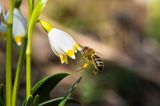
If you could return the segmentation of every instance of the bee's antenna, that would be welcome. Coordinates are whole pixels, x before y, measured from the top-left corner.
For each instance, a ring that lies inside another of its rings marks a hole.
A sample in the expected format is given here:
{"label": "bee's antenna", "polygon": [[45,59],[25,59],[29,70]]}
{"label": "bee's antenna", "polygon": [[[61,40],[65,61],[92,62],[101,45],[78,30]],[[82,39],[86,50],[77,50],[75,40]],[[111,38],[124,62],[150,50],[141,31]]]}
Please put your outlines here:
{"label": "bee's antenna", "polygon": [[85,47],[83,46],[80,44],[79,44],[81,48]]}

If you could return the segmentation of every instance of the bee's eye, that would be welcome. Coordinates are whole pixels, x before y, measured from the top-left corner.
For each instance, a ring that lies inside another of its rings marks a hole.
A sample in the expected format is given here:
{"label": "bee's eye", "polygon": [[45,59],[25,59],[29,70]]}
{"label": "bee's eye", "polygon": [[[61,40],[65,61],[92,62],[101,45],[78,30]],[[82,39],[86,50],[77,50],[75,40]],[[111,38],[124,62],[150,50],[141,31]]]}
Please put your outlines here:
{"label": "bee's eye", "polygon": [[84,52],[86,48],[85,46],[82,51]]}
{"label": "bee's eye", "polygon": [[83,50],[84,53],[85,49],[85,47]]}

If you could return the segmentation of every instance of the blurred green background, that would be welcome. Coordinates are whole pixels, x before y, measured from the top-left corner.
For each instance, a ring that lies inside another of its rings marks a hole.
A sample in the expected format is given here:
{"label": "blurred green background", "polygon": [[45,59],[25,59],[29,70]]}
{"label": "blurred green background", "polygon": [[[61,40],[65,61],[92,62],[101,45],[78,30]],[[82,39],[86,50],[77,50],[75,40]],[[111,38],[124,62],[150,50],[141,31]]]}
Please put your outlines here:
{"label": "blurred green background", "polygon": [[[43,12],[42,18],[44,17],[52,23],[54,23],[54,27],[59,27],[71,34],[78,41],[82,42],[83,45],[87,45],[95,49],[100,54],[104,61],[105,65],[105,69],[96,76],[92,75],[93,68],[90,68],[86,73],[81,83],[72,96],[82,102],[83,106],[160,106],[160,44],[159,46],[160,38],[160,0],[84,0],[86,1],[78,0],[49,0]],[[57,57],[52,52],[49,46],[47,35],[37,24],[33,41],[32,67],[34,71],[32,71],[33,84],[43,76],[52,74],[63,71],[67,71],[73,73],[71,77],[62,82],[51,95],[53,97],[63,96],[73,81],[77,78],[76,71],[79,66],[78,64],[79,58],[76,62],[69,60],[69,65],[62,65]],[[4,50],[5,41],[1,40],[0,47],[0,65],[3,71],[0,74],[1,75],[5,74],[3,73],[5,64],[4,62],[5,48]],[[24,91],[24,81],[22,80],[21,84],[20,97],[23,97]],[[15,55],[14,60],[17,61],[18,52],[19,48],[15,45],[14,46]],[[26,1],[23,1],[21,9],[24,11],[24,15],[26,15]],[[0,81],[4,82],[4,78],[0,76]],[[16,62],[14,64],[16,67]]]}

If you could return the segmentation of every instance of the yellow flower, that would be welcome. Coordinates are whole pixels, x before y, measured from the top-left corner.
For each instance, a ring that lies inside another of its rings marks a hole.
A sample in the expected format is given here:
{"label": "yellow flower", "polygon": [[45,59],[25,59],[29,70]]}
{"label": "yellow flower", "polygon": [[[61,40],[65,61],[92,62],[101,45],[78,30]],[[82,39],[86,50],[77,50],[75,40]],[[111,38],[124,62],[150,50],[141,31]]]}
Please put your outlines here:
{"label": "yellow flower", "polygon": [[68,63],[67,59],[67,55],[68,56],[73,59],[75,59],[75,54],[77,51],[78,49],[80,52],[81,48],[80,45],[68,34],[65,32],[59,29],[55,28],[54,28],[47,22],[40,20],[40,22],[42,26],[48,33],[49,42],[51,47],[53,51],[60,59],[62,64],[65,63],[67,64]]}

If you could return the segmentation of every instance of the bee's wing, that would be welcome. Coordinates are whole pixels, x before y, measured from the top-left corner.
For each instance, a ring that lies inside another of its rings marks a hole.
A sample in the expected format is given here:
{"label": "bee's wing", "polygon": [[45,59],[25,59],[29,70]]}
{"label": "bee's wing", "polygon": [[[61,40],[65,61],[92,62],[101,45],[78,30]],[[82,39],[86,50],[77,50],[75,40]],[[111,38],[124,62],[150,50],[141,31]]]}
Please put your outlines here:
{"label": "bee's wing", "polygon": [[96,52],[96,54],[101,60],[103,65],[102,66],[102,71],[104,68],[104,61],[100,54],[101,53]]}
{"label": "bee's wing", "polygon": [[100,58],[103,62],[103,59],[99,52],[96,51],[95,54],[100,57]]}

